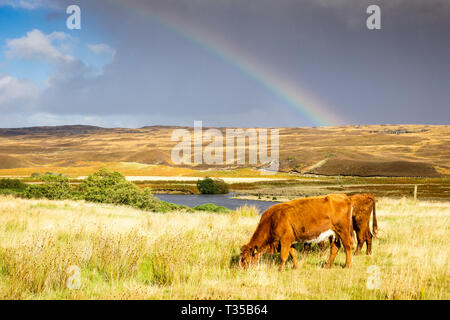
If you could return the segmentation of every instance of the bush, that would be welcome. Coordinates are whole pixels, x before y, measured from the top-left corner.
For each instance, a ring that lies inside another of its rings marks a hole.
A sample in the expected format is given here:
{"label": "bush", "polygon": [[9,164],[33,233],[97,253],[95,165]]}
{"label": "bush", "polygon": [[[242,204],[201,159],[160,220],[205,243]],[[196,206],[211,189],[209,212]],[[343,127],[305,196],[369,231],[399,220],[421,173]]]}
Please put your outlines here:
{"label": "bush", "polygon": [[0,179],[0,189],[8,189],[18,191],[22,191],[26,189],[27,185],[20,180],[18,179]]}
{"label": "bush", "polygon": [[44,198],[52,200],[75,199],[83,199],[90,202],[114,204],[119,205],[125,205],[144,210],[156,212],[165,212],[179,210],[193,212],[191,208],[162,201],[154,197],[149,188],[141,189],[131,182],[127,181],[121,173],[110,171],[106,169],[100,169],[100,170],[88,176],[79,186],[74,188],[70,186],[68,178],[60,174],[48,173],[39,177],[43,184],[28,185],[23,194],[24,198]]}
{"label": "bush", "polygon": [[130,182],[126,181],[125,177],[120,172],[112,172],[106,169],[101,169],[90,175],[80,184],[78,189],[81,193],[86,201],[104,203],[114,203],[127,204],[125,199],[130,196],[130,192],[134,191],[137,187]]}
{"label": "bush", "polygon": [[220,213],[229,213],[230,211],[231,210],[227,208],[222,206],[218,206],[212,203],[208,203],[206,204],[198,205],[193,208],[194,210],[201,211],[213,212]]}
{"label": "bush", "polygon": [[205,194],[225,194],[229,192],[227,184],[222,180],[220,179],[212,179],[208,177],[206,177],[206,178],[202,180],[198,180],[197,185],[197,187],[200,193]]}
{"label": "bush", "polygon": [[127,181],[121,173],[117,172],[113,172],[106,169],[102,169],[92,174],[81,183],[78,189],[83,199],[90,202],[107,203],[121,205],[126,205],[144,210],[158,212],[165,212],[179,210],[191,210],[186,206],[181,206],[156,199],[148,188],[141,189],[131,182]]}
{"label": "bush", "polygon": [[74,197],[73,189],[70,187],[68,178],[62,175],[46,174],[39,177],[43,184],[29,185],[24,192],[23,195],[26,198],[44,198],[52,200],[57,200],[70,199]]}
{"label": "bush", "polygon": [[160,200],[156,199],[158,200],[154,203],[154,207],[149,211],[158,212],[166,212],[175,211],[179,210],[191,213],[195,211],[191,208],[185,205],[180,205]]}

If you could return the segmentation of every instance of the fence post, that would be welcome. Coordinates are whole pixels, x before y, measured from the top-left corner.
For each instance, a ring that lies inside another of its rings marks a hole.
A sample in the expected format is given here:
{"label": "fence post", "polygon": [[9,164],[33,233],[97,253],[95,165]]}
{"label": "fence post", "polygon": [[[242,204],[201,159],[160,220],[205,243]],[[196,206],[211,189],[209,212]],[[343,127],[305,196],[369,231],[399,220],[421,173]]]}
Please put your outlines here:
{"label": "fence post", "polygon": [[415,185],[414,188],[414,199],[416,202],[417,198],[417,185]]}

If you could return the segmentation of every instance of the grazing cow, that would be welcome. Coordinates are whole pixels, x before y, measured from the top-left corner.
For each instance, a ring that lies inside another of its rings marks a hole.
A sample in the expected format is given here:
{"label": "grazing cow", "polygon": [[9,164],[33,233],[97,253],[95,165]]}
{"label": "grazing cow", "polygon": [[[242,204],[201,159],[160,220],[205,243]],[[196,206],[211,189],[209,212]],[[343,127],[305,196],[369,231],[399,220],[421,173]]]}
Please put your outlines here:
{"label": "grazing cow", "polygon": [[373,217],[372,226],[373,234],[376,235],[378,230],[376,216],[376,200],[372,195],[368,194],[356,194],[349,197],[352,203],[353,211],[353,227],[356,232],[357,240],[357,246],[356,250],[354,254],[357,255],[359,254],[365,241],[367,248],[366,254],[370,256],[372,249],[372,234],[369,227],[370,217],[373,211]]}
{"label": "grazing cow", "polygon": [[331,194],[326,196],[305,198],[274,205],[267,209],[262,215],[259,223],[249,243],[241,247],[239,265],[245,268],[251,263],[258,261],[261,255],[266,252],[274,253],[280,245],[281,264],[278,270],[283,271],[289,254],[293,257],[294,268],[298,267],[295,248],[293,244],[297,242],[321,242],[329,237],[330,243],[330,256],[326,267],[331,267],[337,254],[340,245],[339,238],[342,242],[346,252],[346,268],[350,267],[352,246],[352,225],[351,200],[344,194]]}
{"label": "grazing cow", "polygon": [[[366,254],[370,256],[372,249],[372,235],[369,224],[371,215],[373,211],[373,220],[372,224],[373,236],[377,234],[376,205],[376,199],[370,194],[356,194],[349,197],[352,203],[353,210],[352,214],[353,228],[356,233],[357,243],[357,247],[354,254],[357,255],[360,253],[365,241],[367,248]],[[306,254],[310,250],[311,244],[306,242],[304,245],[304,251]],[[325,245],[325,241],[321,243],[318,243],[320,249],[324,249]]]}

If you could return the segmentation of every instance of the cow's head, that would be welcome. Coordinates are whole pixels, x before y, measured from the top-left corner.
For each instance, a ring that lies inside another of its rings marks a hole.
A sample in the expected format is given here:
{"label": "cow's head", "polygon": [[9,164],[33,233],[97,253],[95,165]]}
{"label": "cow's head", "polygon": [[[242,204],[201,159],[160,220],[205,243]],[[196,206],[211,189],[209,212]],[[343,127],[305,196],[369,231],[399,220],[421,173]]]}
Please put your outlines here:
{"label": "cow's head", "polygon": [[255,263],[259,257],[258,246],[254,245],[256,246],[242,245],[241,250],[239,262],[239,266],[242,268],[246,268],[251,264]]}

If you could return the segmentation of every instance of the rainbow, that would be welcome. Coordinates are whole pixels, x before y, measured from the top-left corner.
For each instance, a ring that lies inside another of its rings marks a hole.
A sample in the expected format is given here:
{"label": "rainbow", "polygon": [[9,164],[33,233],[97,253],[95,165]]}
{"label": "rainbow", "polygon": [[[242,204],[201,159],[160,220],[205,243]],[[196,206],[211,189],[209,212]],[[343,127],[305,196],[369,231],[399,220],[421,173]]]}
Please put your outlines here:
{"label": "rainbow", "polygon": [[148,17],[154,22],[213,55],[232,66],[261,86],[276,97],[285,105],[308,120],[315,125],[320,126],[326,126],[343,124],[345,121],[335,115],[326,104],[311,95],[297,83],[289,79],[285,76],[271,69],[266,65],[258,61],[235,45],[206,30],[197,28],[197,27],[178,18],[171,17],[166,14],[152,12],[149,8],[140,6],[135,3],[131,3],[125,0],[112,0],[113,2],[126,9],[135,11],[134,13]]}

